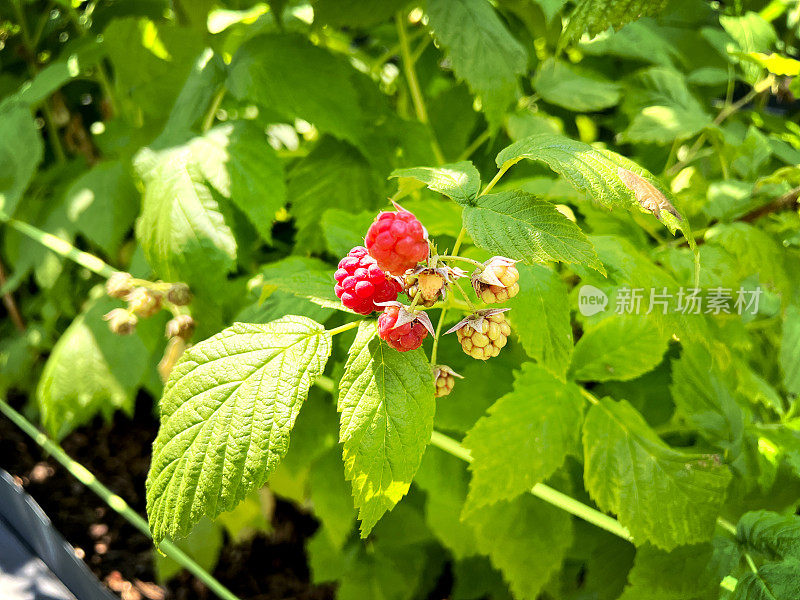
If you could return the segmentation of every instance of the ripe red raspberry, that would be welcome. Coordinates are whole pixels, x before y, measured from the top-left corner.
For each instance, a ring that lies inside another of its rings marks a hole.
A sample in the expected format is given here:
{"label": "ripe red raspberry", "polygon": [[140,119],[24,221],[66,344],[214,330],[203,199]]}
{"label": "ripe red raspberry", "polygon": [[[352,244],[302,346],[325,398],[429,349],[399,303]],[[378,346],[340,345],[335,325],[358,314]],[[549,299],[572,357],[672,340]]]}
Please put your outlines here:
{"label": "ripe red raspberry", "polygon": [[398,211],[380,212],[366,234],[365,242],[369,253],[377,262],[382,269],[394,275],[401,275],[427,258],[429,251],[426,231],[417,218],[411,212],[398,207]]}
{"label": "ripe red raspberry", "polygon": [[377,310],[383,310],[376,303],[395,301],[401,289],[401,285],[381,270],[375,261],[363,246],[357,246],[350,251],[347,256],[339,262],[339,267],[334,276],[336,282],[334,290],[344,306],[360,314],[368,314]]}
{"label": "ripe red raspberry", "polygon": [[397,326],[398,319],[402,318],[403,307],[393,305],[386,306],[378,321],[378,330],[380,338],[387,342],[390,347],[402,352],[417,349],[428,334],[426,327],[418,320],[401,320],[401,325]]}

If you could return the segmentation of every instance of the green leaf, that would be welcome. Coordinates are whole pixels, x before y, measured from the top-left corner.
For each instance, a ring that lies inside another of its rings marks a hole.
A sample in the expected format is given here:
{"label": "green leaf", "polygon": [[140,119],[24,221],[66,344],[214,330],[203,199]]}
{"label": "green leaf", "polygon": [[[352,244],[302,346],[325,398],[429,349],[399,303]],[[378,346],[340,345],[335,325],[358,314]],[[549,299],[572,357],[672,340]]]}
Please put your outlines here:
{"label": "green leaf", "polygon": [[567,109],[574,112],[593,112],[614,106],[620,101],[622,89],[619,85],[599,75],[586,73],[580,71],[563,61],[550,57],[540,64],[533,80],[533,85],[538,94],[547,102]]}
{"label": "green leaf", "polygon": [[773,53],[766,54],[759,52],[749,52],[741,55],[740,58],[744,58],[759,65],[773,74],[783,76],[788,76],[795,77],[800,75],[800,61],[779,54]]}
{"label": "green leaf", "polygon": [[[213,572],[223,546],[223,539],[222,528],[216,523],[205,517],[200,520],[195,528],[190,532],[186,538],[177,541],[176,545],[206,571]],[[162,585],[182,572],[183,566],[169,557],[161,554],[158,550],[153,550],[155,572],[157,579]]]}
{"label": "green leaf", "polygon": [[683,74],[669,67],[653,67],[639,73],[631,80],[631,88],[626,104],[633,116],[630,125],[619,136],[620,141],[635,143],[655,143],[665,145],[690,138],[712,124],[712,119],[690,92]]}
{"label": "green leaf", "polygon": [[341,456],[338,447],[332,447],[323,456],[314,462],[309,473],[310,497],[313,504],[314,513],[323,525],[322,529],[329,537],[331,542],[338,548],[342,547],[352,531],[356,516],[347,482],[344,476],[344,469]]}
{"label": "green leaf", "polygon": [[363,211],[355,214],[344,210],[336,209],[328,209],[322,215],[319,225],[322,230],[328,250],[335,256],[344,257],[350,250],[356,246],[364,244],[364,234],[372,223],[376,215],[374,211]]}
{"label": "green leaf", "polygon": [[66,49],[57,59],[51,62],[34,76],[32,80],[26,82],[14,96],[19,101],[29,106],[37,105],[57,90],[93,66],[101,57],[103,53],[102,39],[98,37],[87,36],[71,46],[68,53]]}
{"label": "green leaf", "polygon": [[204,37],[201,31],[177,26],[160,18],[158,24],[155,20],[131,18],[113,19],[103,32],[103,43],[113,67],[114,86],[121,101],[144,113],[148,118],[156,118],[160,124],[170,112],[205,45]]}
{"label": "green leaf", "polygon": [[467,522],[474,527],[479,549],[488,555],[494,567],[501,571],[516,598],[523,600],[535,600],[541,590],[560,565],[572,541],[572,521],[567,513],[528,494],[524,494],[512,501],[503,501],[476,511]]}
{"label": "green leaf", "polygon": [[205,48],[197,59],[173,105],[163,132],[159,139],[167,141],[190,130],[202,117],[206,115],[216,93],[224,83],[226,75],[226,66],[222,58],[209,48]]}
{"label": "green leaf", "polygon": [[757,573],[748,573],[739,580],[731,600],[792,600],[800,596],[800,579],[797,574],[800,570],[800,561],[793,560],[777,563],[769,563],[759,567]]}
{"label": "green leaf", "polygon": [[42,423],[52,437],[59,440],[79,426],[89,423],[98,413],[109,419],[115,410],[121,409],[130,415],[133,411],[135,393],[147,369],[150,353],[137,335],[123,337],[113,334],[102,319],[103,315],[119,304],[109,299],[99,299],[74,320],[56,343],[45,365],[36,392]]}
{"label": "green leaf", "polygon": [[793,515],[784,515],[770,511],[760,510],[746,513],[741,517],[737,525],[737,540],[742,544],[766,556],[771,560],[791,559],[800,561],[800,517]]}
{"label": "green leaf", "polygon": [[[642,204],[653,204],[650,199],[654,197],[659,208],[659,217],[673,234],[678,227],[683,230],[684,220],[680,221],[672,215],[667,205],[674,210],[670,202],[671,194],[648,172],[631,161],[613,152],[597,150],[591,146],[562,136],[547,134],[538,134],[514,143],[504,149],[497,155],[496,162],[501,169],[506,170],[524,158],[543,162],[567,180],[574,187],[609,209],[622,208],[636,212],[656,212]],[[633,190],[622,180],[623,170],[630,171],[639,178]],[[657,189],[655,195],[645,184]]]}
{"label": "green leaf", "polygon": [[573,350],[573,338],[570,317],[570,307],[566,286],[556,272],[544,266],[518,264],[520,293],[506,304],[512,309],[507,315],[512,324],[512,328],[527,354],[557,378],[564,380]]}
{"label": "green leaf", "polygon": [[459,560],[477,553],[475,536],[471,527],[460,519],[468,489],[468,478],[466,464],[459,459],[433,446],[429,446],[424,455],[418,471],[413,482],[426,493],[425,515],[427,525],[446,548]]}
{"label": "green leaf", "polygon": [[16,103],[7,103],[0,108],[0,211],[11,216],[43,157],[43,145],[29,108]]}
{"label": "green leaf", "polygon": [[[363,156],[351,146],[330,137],[323,137],[308,156],[299,161],[289,173],[288,193],[291,206],[290,210],[298,229],[296,244],[304,252],[323,251],[325,246],[320,227],[320,215],[328,209],[341,209],[351,213],[376,208],[386,202],[381,197],[380,182]],[[366,228],[356,230],[355,223],[350,222],[351,233],[356,242],[338,255],[343,256],[355,245],[363,245]],[[367,224],[374,220],[372,215]]]}
{"label": "green leaf", "polygon": [[335,282],[333,278],[334,270],[326,263],[318,259],[298,257],[291,257],[271,263],[262,269],[263,281],[264,286],[273,287],[306,298],[320,306],[350,312],[342,304],[335,294],[333,286]]}
{"label": "green leaf", "polygon": [[583,433],[585,485],[591,496],[602,509],[616,514],[620,522],[630,530],[638,545],[647,542],[666,550],[682,545],[708,540],[712,536],[716,520],[730,477],[729,468],[718,463],[718,458],[712,455],[690,454],[677,451],[666,445],[650,428],[638,412],[625,401],[617,402],[606,397],[590,408],[584,422]]}
{"label": "green leaf", "polygon": [[447,196],[459,204],[467,206],[474,204],[474,200],[480,190],[480,173],[469,160],[445,165],[438,167],[416,167],[396,170],[391,173],[390,178],[413,178],[425,184],[429,189]]}
{"label": "green leaf", "polygon": [[404,0],[315,0],[313,4],[315,22],[319,21],[335,27],[347,26],[364,28],[376,25],[388,19],[397,11],[402,9],[405,4]]}
{"label": "green leaf", "polygon": [[110,161],[98,164],[75,180],[64,196],[68,218],[84,236],[104,250],[109,256],[114,254],[130,229],[139,211],[139,195],[125,166],[119,161]]}
{"label": "green leaf", "polygon": [[796,395],[800,394],[800,362],[798,358],[800,354],[800,309],[796,306],[792,305],[787,308],[784,318],[779,358],[780,365],[783,372],[784,386],[789,393]]}
{"label": "green leaf", "polygon": [[283,176],[283,169],[281,161],[268,143],[266,135],[257,127],[246,121],[237,121],[217,126],[190,143],[191,151],[197,166],[208,183],[222,196],[231,200],[248,218],[265,241],[271,242],[271,230],[276,212],[284,206],[287,194]]}
{"label": "green leaf", "polygon": [[363,133],[358,95],[351,80],[352,70],[346,61],[313,44],[304,37],[296,34],[255,36],[240,46],[231,62],[228,81],[229,90],[237,99],[254,101],[290,119],[301,118],[315,125],[318,129],[350,141],[357,141]]}
{"label": "green leaf", "polygon": [[600,321],[597,325],[585,331],[575,346],[569,371],[569,377],[579,381],[628,381],[648,372],[658,365],[667,349],[670,333],[662,333],[655,322],[643,315],[622,316],[614,315]]}
{"label": "green leaf", "polygon": [[[720,24],[725,30],[735,43],[726,45],[727,52],[735,57],[738,53],[766,52],[770,50],[777,40],[777,34],[773,26],[758,13],[750,11],[741,16],[721,15],[719,19]],[[739,61],[747,83],[754,84],[763,76],[763,69],[761,65],[755,64],[749,60],[745,59]]]}
{"label": "green leaf", "polygon": [[468,433],[462,444],[471,450],[473,461],[470,466],[472,474],[466,512],[486,505],[513,498],[532,489],[534,485],[547,479],[563,464],[568,454],[576,452],[580,444],[580,429],[583,416],[583,400],[575,384],[561,382],[537,364],[523,363],[521,371],[516,374],[513,391],[499,399]]}
{"label": "green leaf", "polygon": [[743,412],[739,406],[727,382],[735,380],[736,374],[731,371],[722,372],[708,351],[701,346],[684,344],[680,359],[672,361],[672,379],[671,392],[678,412],[684,418],[699,429],[700,434],[719,447],[737,453],[741,446],[744,427]]}
{"label": "green leaf", "polygon": [[366,537],[384,513],[392,508],[407,492],[431,436],[435,406],[431,370],[422,349],[401,353],[390,348],[377,337],[377,324],[373,321],[361,323],[355,342],[350,349],[344,375],[339,385],[338,409],[341,414],[340,440],[344,445],[343,454],[346,478],[352,482],[355,505],[359,510],[362,537]]}
{"label": "green leaf", "polygon": [[631,0],[627,1],[615,0],[579,0],[569,16],[569,21],[562,35],[559,46],[563,46],[580,36],[585,32],[593,37],[610,27],[617,29],[630,22],[642,17],[655,15],[662,11],[667,5],[667,0]]}
{"label": "green leaf", "polygon": [[601,272],[605,272],[591,243],[577,225],[557,210],[554,205],[521,190],[482,195],[474,206],[465,207],[463,214],[464,227],[477,245],[491,253],[534,263],[550,261],[585,264]]}
{"label": "green leaf", "polygon": [[680,546],[669,552],[645,544],[637,549],[634,565],[628,576],[628,585],[619,600],[710,600],[719,596],[719,581],[710,564],[714,550],[710,544],[700,544]]}
{"label": "green leaf", "polygon": [[287,451],[291,429],[311,385],[324,368],[331,351],[331,339],[320,324],[303,317],[288,316],[265,325],[238,323],[187,349],[172,371],[160,403],[161,426],[153,448],[153,457],[147,481],[147,509],[154,540],[157,544],[166,536],[185,535],[202,516],[213,517],[236,506],[250,491],[262,486]]}
{"label": "green leaf", "polygon": [[496,119],[515,98],[518,87],[518,78],[525,73],[528,57],[524,46],[512,36],[491,5],[487,0],[428,0],[426,14],[429,20],[429,26],[439,44],[444,47],[457,77],[466,82],[473,93],[481,97],[484,110],[491,120]]}

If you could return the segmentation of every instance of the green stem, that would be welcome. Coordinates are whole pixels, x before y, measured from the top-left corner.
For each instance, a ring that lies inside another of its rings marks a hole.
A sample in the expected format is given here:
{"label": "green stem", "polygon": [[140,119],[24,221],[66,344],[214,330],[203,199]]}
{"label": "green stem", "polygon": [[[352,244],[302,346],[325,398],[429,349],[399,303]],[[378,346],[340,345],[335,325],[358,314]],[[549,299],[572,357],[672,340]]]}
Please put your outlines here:
{"label": "green stem", "polygon": [[[401,54],[404,72],[411,94],[412,100],[417,118],[421,123],[429,125],[429,121],[423,95],[415,72],[413,59],[411,55],[409,41],[404,22],[406,16],[401,12],[397,12],[395,19]],[[444,156],[432,129],[429,126],[431,138],[431,148],[438,163],[443,164],[446,162]]]}
{"label": "green stem", "polygon": [[452,260],[466,262],[483,269],[484,264],[478,261],[464,257],[459,256],[455,255],[440,255],[437,259],[446,260]]}
{"label": "green stem", "polygon": [[469,307],[470,311],[473,312],[475,311],[475,306],[461,287],[458,281],[453,282],[455,288],[457,289],[464,299]]}
{"label": "green stem", "polygon": [[[0,411],[4,414],[71,473],[74,477],[100,497],[110,508],[119,514],[147,537],[152,538],[147,522],[127,504],[125,500],[102,484],[91,472],[64,452],[59,445],[52,441],[24,417],[4,401],[0,399]],[[172,542],[164,539],[159,546],[166,556],[174,560],[206,584],[211,591],[224,600],[239,600],[236,596]]]}
{"label": "green stem", "polygon": [[202,132],[207,132],[213,125],[215,120],[216,114],[227,91],[227,88],[223,85],[216,93],[203,120],[202,127]]}
{"label": "green stem", "polygon": [[464,239],[466,232],[466,230],[463,226],[458,235],[453,248],[451,255],[453,256],[457,256]]}
{"label": "green stem", "polygon": [[336,335],[340,333],[344,332],[359,326],[359,325],[363,320],[355,321],[339,326],[333,329],[327,330],[327,333],[332,336]]}
{"label": "green stem", "polygon": [[498,182],[507,171],[512,165],[508,164],[501,167],[497,174],[495,176],[487,185],[479,195],[479,197],[486,195]]}
{"label": "green stem", "polygon": [[[535,496],[555,506],[628,541],[632,542],[632,537],[629,531],[615,519],[578,501],[571,497],[543,484],[536,484],[529,492]],[[435,446],[466,462],[472,462],[470,451],[456,441],[441,433],[434,431],[431,437],[431,443]]]}
{"label": "green stem", "polygon": [[491,133],[489,129],[487,129],[472,141],[457,159],[457,161],[461,161],[466,160],[484,143],[491,138]]}
{"label": "green stem", "polygon": [[11,218],[0,210],[0,222],[4,222],[14,229],[46,247],[57,254],[69,259],[89,270],[103,277],[107,278],[118,271],[97,257],[78,249],[68,242],[62,239],[41,230],[27,223]]}
{"label": "green stem", "polygon": [[430,363],[432,366],[436,364],[437,355],[439,342],[443,328],[448,307],[445,305],[441,310],[440,317],[436,329],[432,347]]}

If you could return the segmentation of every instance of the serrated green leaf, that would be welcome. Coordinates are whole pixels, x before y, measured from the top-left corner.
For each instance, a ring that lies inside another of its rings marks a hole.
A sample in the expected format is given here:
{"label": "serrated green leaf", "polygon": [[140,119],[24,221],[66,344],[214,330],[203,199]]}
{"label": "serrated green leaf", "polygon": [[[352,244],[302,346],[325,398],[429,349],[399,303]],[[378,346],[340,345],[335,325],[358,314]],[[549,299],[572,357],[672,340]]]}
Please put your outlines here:
{"label": "serrated green leaf", "polygon": [[653,369],[660,363],[668,345],[670,334],[661,332],[657,324],[643,315],[622,316],[614,315],[604,319],[595,326],[585,331],[575,346],[569,370],[569,377],[581,381],[629,381]]}
{"label": "serrated green leaf", "polygon": [[15,103],[3,104],[0,110],[0,179],[0,211],[10,216],[14,213],[18,203],[42,159],[44,151],[43,145],[29,108]]}
{"label": "serrated green leaf", "polygon": [[350,141],[357,141],[363,133],[358,96],[351,80],[352,70],[346,61],[313,44],[304,37],[296,34],[270,34],[253,37],[239,47],[230,65],[228,86],[234,96],[241,100],[250,100],[284,115],[288,119],[301,118],[312,123],[319,129]]}
{"label": "serrated green leaf", "polygon": [[786,515],[764,510],[745,513],[739,520],[736,533],[738,542],[764,555],[770,560],[776,560],[791,559],[800,561],[800,518],[796,515]]}
{"label": "serrated green leaf", "polygon": [[562,107],[574,112],[592,112],[602,110],[616,105],[620,100],[622,92],[621,86],[598,75],[589,75],[577,70],[566,62],[554,58],[550,58],[540,63],[533,81],[534,90],[547,102]]}
{"label": "serrated green leaf", "polygon": [[563,46],[578,38],[585,32],[593,37],[610,27],[617,29],[630,22],[642,17],[655,15],[662,11],[667,5],[667,0],[579,0],[569,16],[569,21],[562,35],[559,45]]}
{"label": "serrated green leaf", "polygon": [[554,205],[521,190],[516,190],[481,196],[474,206],[465,207],[463,213],[463,225],[476,244],[491,253],[533,263],[552,261],[583,264],[605,273],[591,243],[579,227],[556,209]]}
{"label": "serrated green leaf", "polygon": [[620,169],[628,170],[655,188],[662,197],[656,198],[661,209],[659,218],[673,234],[677,228],[688,229],[685,219],[679,220],[664,206],[664,200],[674,208],[671,193],[648,172],[628,159],[608,150],[598,150],[587,144],[561,136],[548,134],[538,134],[514,143],[504,149],[497,155],[496,162],[499,167],[506,170],[524,158],[543,162],[564,178],[574,187],[609,209],[622,208],[635,212],[655,212],[643,206],[653,194],[640,183],[634,191],[623,182]]}
{"label": "serrated green leaf", "polygon": [[338,409],[341,414],[340,440],[344,445],[343,455],[346,476],[352,483],[355,505],[359,510],[362,537],[366,537],[384,513],[392,508],[407,492],[431,436],[435,406],[431,370],[422,349],[401,353],[390,348],[377,337],[376,322],[363,322],[350,351],[344,375],[339,385]]}
{"label": "serrated green leaf", "polygon": [[390,178],[413,178],[425,184],[429,189],[447,196],[458,203],[467,206],[473,204],[475,198],[480,190],[480,173],[469,160],[456,163],[448,164],[437,167],[417,167],[395,170],[390,174]]}
{"label": "serrated green leaf", "polygon": [[516,334],[526,353],[557,378],[564,380],[573,350],[573,337],[570,319],[570,311],[567,288],[556,272],[541,265],[529,265],[518,264],[520,293],[506,304],[513,310],[506,314],[512,325],[512,331]]}
{"label": "serrated green leaf", "polygon": [[459,459],[433,446],[428,446],[413,482],[426,492],[425,516],[427,525],[446,548],[458,559],[476,554],[477,550],[474,533],[469,525],[461,521],[460,516],[468,492],[468,478],[466,464]]}
{"label": "serrated green leaf", "polygon": [[800,578],[798,574],[800,570],[800,561],[792,560],[778,563],[769,563],[759,567],[756,573],[748,573],[739,580],[731,600],[792,600],[800,596]]}
{"label": "serrated green leaf", "polygon": [[288,316],[265,325],[238,323],[188,349],[173,369],[160,402],[161,426],[153,448],[153,458],[147,481],[147,506],[150,525],[156,544],[166,536],[184,535],[203,515],[212,517],[232,508],[252,490],[262,486],[287,451],[291,429],[312,383],[323,370],[331,350],[331,338],[319,324],[304,317]]}
{"label": "serrated green leaf", "polygon": [[46,363],[36,391],[36,397],[41,416],[42,423],[52,437],[59,440],[76,428],[89,422],[99,414],[108,418],[119,408],[132,415],[135,392],[147,369],[150,353],[137,335],[122,338],[110,331],[101,316],[119,304],[109,299],[99,299],[74,320],[56,343]]}
{"label": "serrated green leaf", "polygon": [[606,397],[591,407],[584,421],[583,433],[585,485],[595,502],[603,509],[617,514],[619,521],[630,530],[638,545],[647,542],[666,550],[685,544],[708,540],[712,536],[716,519],[731,477],[728,468],[718,462],[718,456],[682,453],[666,445],[650,428],[638,412],[625,401],[617,402]]}
{"label": "serrated green leaf", "polygon": [[516,598],[523,600],[535,600],[550,577],[560,565],[572,541],[572,525],[570,517],[567,513],[528,494],[524,494],[512,501],[503,501],[491,506],[482,507],[466,520],[474,529],[480,551],[488,555],[494,567],[500,570]]}
{"label": "serrated green leaf", "polygon": [[779,360],[783,374],[784,386],[788,392],[796,395],[800,393],[800,350],[800,308],[794,305],[787,307],[783,323],[783,331],[781,340]]}
{"label": "serrated green leaf", "polygon": [[472,473],[466,511],[471,511],[485,505],[514,498],[550,477],[564,462],[568,454],[576,452],[580,444],[580,431],[584,403],[577,387],[572,383],[561,382],[537,364],[523,363],[521,371],[516,373],[513,391],[498,400],[467,434],[462,444],[471,450],[473,461],[470,466]]}
{"label": "serrated green leaf", "polygon": [[496,119],[513,100],[518,89],[518,77],[524,74],[527,64],[527,53],[524,46],[512,36],[491,5],[487,0],[428,0],[426,14],[429,20],[429,26],[437,40],[446,50],[456,76],[467,83],[471,91],[482,98],[485,111],[491,120]]}
{"label": "serrated green leaf", "polygon": [[[735,43],[727,44],[725,48],[729,54],[759,52],[766,52],[771,50],[778,37],[774,27],[758,13],[749,11],[742,15],[722,15],[718,18],[720,24]],[[756,83],[763,74],[763,67],[748,60],[739,60],[746,81],[751,84]]]}

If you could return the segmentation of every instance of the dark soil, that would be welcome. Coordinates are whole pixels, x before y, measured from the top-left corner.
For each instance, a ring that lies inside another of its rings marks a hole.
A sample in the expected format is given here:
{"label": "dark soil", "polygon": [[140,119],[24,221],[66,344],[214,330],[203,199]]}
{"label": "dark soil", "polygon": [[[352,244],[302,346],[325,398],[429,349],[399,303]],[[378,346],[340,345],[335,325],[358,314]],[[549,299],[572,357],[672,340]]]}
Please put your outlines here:
{"label": "dark soil", "polygon": [[[56,527],[84,560],[97,577],[126,600],[202,600],[215,598],[201,582],[185,572],[171,580],[165,587],[160,588],[154,584],[153,546],[151,540],[106,506],[102,500],[81,484],[12,423],[0,414],[0,467],[10,473],[41,506]],[[326,600],[334,598],[334,587],[311,585],[304,547],[305,541],[319,526],[311,515],[301,512],[292,504],[278,500],[273,517],[273,532],[242,543],[225,543],[214,576],[243,600]],[[62,446],[69,455],[86,467],[141,514],[145,514],[145,480],[149,466],[151,446],[159,426],[152,414],[152,400],[142,397],[132,420],[119,413],[110,425],[98,420],[63,439]]]}

